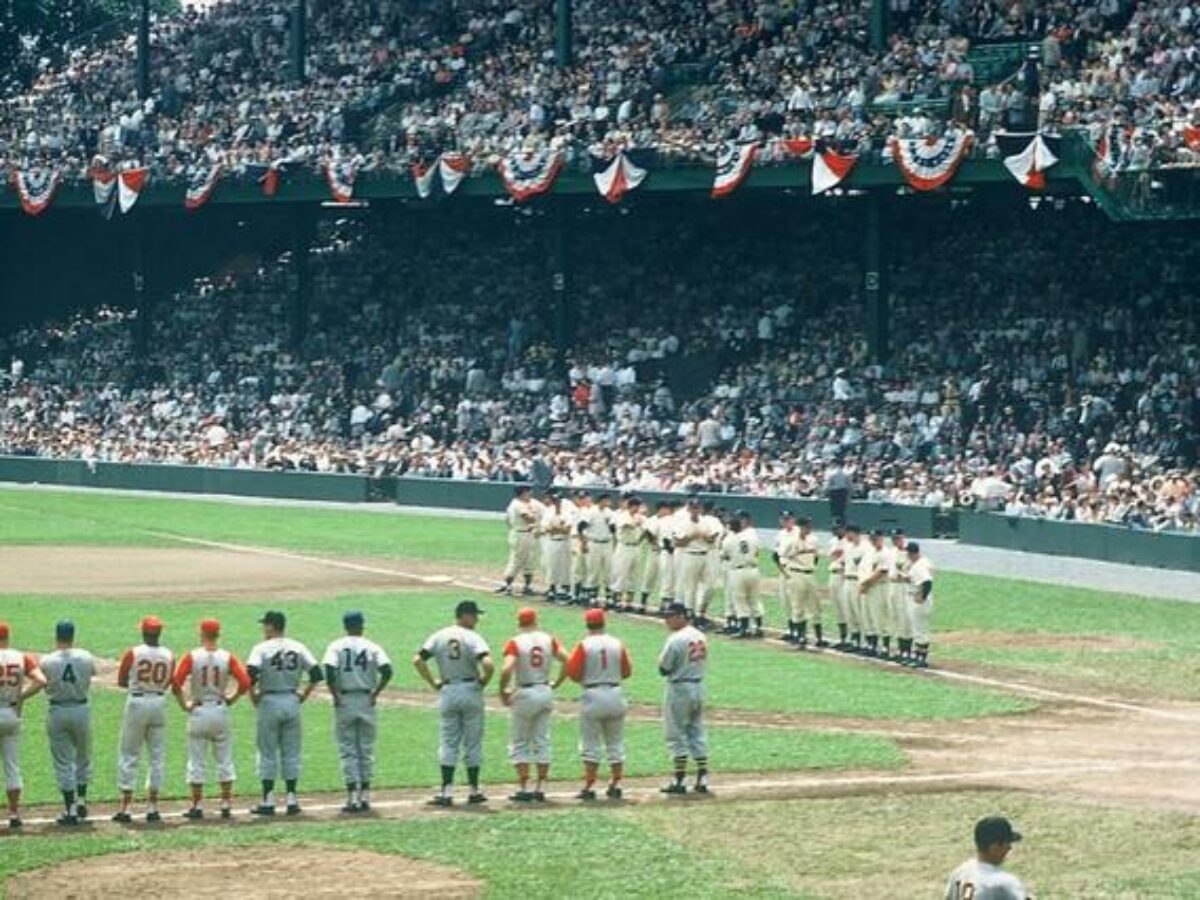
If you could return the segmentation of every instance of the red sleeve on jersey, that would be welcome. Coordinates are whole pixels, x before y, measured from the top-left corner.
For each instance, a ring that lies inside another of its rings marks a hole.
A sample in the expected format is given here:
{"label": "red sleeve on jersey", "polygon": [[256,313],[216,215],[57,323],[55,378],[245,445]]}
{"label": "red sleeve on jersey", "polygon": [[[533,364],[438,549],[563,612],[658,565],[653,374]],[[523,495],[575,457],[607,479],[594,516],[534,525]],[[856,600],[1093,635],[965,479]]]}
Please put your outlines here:
{"label": "red sleeve on jersey", "polygon": [[133,650],[131,649],[126,652],[121,661],[118,672],[118,683],[122,686],[127,686],[129,678],[129,674],[134,660]]}
{"label": "red sleeve on jersey", "polygon": [[244,693],[250,690],[252,684],[249,676],[242,664],[236,657],[230,654],[229,661],[229,670],[230,674],[236,681],[239,687],[240,692]]}
{"label": "red sleeve on jersey", "polygon": [[567,661],[565,669],[567,677],[576,682],[581,682],[584,674],[585,661],[586,657],[582,643],[576,645],[573,651]]}
{"label": "red sleeve on jersey", "polygon": [[552,637],[552,643],[551,648],[553,656],[557,656],[564,651],[561,644],[556,637]]}
{"label": "red sleeve on jersey", "polygon": [[516,644],[514,640],[510,639],[504,646],[503,651],[503,656],[508,657],[515,657],[520,655]]}
{"label": "red sleeve on jersey", "polygon": [[191,673],[193,668],[193,661],[191,653],[187,653],[180,662],[175,672],[172,682],[173,687],[177,689],[182,689]]}
{"label": "red sleeve on jersey", "polygon": [[632,664],[626,648],[622,645],[621,658],[621,675],[623,679],[627,679],[631,677],[632,673]]}
{"label": "red sleeve on jersey", "polygon": [[34,655],[30,654],[24,654],[24,671],[27,675],[32,673],[37,670],[38,664]]}

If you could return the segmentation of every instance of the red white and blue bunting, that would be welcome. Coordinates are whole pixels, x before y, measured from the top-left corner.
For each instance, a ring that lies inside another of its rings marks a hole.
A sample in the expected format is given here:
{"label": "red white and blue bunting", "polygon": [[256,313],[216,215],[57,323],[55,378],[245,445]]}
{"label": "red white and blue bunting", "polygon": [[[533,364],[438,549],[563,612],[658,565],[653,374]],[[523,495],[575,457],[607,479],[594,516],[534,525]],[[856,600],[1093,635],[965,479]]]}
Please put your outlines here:
{"label": "red white and blue bunting", "polygon": [[525,151],[514,153],[500,160],[497,167],[500,178],[506,190],[517,202],[524,202],[536,196],[549,192],[553,186],[563,166],[563,157],[561,153],[543,149],[536,151]]}
{"label": "red white and blue bunting", "polygon": [[593,179],[599,193],[610,203],[619,203],[624,195],[642,184],[647,175],[647,171],[633,164],[623,152],[619,152],[609,160],[597,156],[592,156],[593,172]]}
{"label": "red white and blue bunting", "polygon": [[455,152],[448,152],[440,155],[433,164],[415,163],[411,168],[417,193],[423,199],[429,198],[433,192],[435,179],[440,180],[444,194],[449,195],[454,193],[471,171],[471,163],[469,157],[464,154]]}
{"label": "red white and blue bunting", "polygon": [[892,138],[892,155],[909,185],[917,191],[933,191],[951,180],[973,144],[974,138],[970,132],[957,131],[940,137],[912,138]]}
{"label": "red white and blue bunting", "polygon": [[354,185],[357,177],[358,169],[357,164],[352,160],[345,161],[334,161],[327,164],[326,169],[326,179],[335,203],[349,203],[353,197]]}
{"label": "red white and blue bunting", "polygon": [[147,166],[119,171],[117,178],[118,201],[121,212],[125,214],[129,212],[139,199],[149,179],[150,170]]}
{"label": "red white and blue bunting", "polygon": [[1043,190],[1046,185],[1045,173],[1059,162],[1058,151],[1060,141],[1057,136],[1046,136],[1039,132],[1019,134],[1001,132],[996,134],[995,138],[1005,166],[1018,182],[1031,190]]}
{"label": "red white and blue bunting", "polygon": [[729,196],[740,186],[749,174],[761,148],[758,141],[739,145],[730,142],[723,144],[717,156],[715,177],[711,195],[714,199]]}
{"label": "red white and blue bunting", "polygon": [[845,155],[825,148],[814,155],[811,182],[812,195],[819,195],[839,185],[851,173],[859,158],[855,155]]}
{"label": "red white and blue bunting", "polygon": [[185,193],[184,205],[187,210],[193,211],[198,209],[208,202],[213,193],[222,173],[222,168],[218,163],[208,168],[196,171],[189,180],[189,184]]}
{"label": "red white and blue bunting", "polygon": [[58,171],[42,170],[32,170],[26,171],[14,170],[11,175],[11,179],[25,213],[31,216],[38,216],[50,206],[61,180],[61,175]]}

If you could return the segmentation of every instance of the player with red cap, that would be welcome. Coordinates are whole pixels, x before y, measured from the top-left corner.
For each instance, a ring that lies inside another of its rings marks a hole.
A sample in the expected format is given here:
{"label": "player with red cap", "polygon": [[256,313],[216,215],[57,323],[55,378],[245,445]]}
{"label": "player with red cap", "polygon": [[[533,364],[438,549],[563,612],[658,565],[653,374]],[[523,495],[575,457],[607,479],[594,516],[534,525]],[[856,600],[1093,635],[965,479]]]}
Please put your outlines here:
{"label": "player with red cap", "polygon": [[148,796],[146,821],[153,824],[162,820],[157,805],[165,774],[166,728],[166,694],[171,689],[174,670],[174,657],[171,651],[161,645],[163,623],[157,616],[147,616],[139,622],[142,642],[124,653],[118,672],[118,685],[127,690],[119,748],[118,785],[121,795],[120,807],[112,821],[128,824],[133,820],[130,812],[143,746],[148,747],[149,763]]}
{"label": "player with red cap", "polygon": [[577,798],[588,802],[596,799],[595,786],[602,752],[610,764],[611,778],[606,794],[611,799],[620,799],[622,795],[621,783],[624,767],[624,724],[628,705],[620,684],[632,674],[631,661],[623,641],[605,632],[606,618],[603,609],[589,609],[584,616],[587,634],[575,647],[566,662],[566,676],[584,687],[581,699],[580,729],[581,733],[580,749],[584,767],[584,785]]}
{"label": "player with red cap", "polygon": [[232,788],[236,778],[229,710],[251,687],[250,677],[240,661],[229,651],[219,647],[221,624],[217,619],[204,619],[199,626],[201,646],[184,655],[177,666],[172,681],[172,691],[187,717],[188,752],[187,775],[191,791],[191,806],[182,815],[189,820],[203,819],[202,804],[207,771],[206,760],[210,747],[215,760],[220,791],[220,816],[228,820],[232,814]]}
{"label": "player with red cap", "polygon": [[15,830],[21,828],[20,801],[23,786],[19,754],[21,730],[21,712],[24,702],[45,686],[45,679],[34,657],[10,647],[10,626],[0,621],[0,675],[4,676],[0,681],[0,754],[2,754],[8,802],[9,828]]}
{"label": "player with red cap", "polygon": [[[514,802],[523,803],[545,801],[544,784],[548,779],[551,760],[550,721],[553,709],[553,692],[565,679],[564,665],[568,656],[557,638],[539,628],[537,612],[531,608],[522,608],[517,615],[518,633],[506,643],[500,681],[500,695],[503,703],[511,708],[509,754],[515,766],[519,783],[518,791],[509,798]],[[537,764],[537,777],[533,791],[529,790],[530,764]],[[558,672],[551,681],[551,659],[558,660]]]}

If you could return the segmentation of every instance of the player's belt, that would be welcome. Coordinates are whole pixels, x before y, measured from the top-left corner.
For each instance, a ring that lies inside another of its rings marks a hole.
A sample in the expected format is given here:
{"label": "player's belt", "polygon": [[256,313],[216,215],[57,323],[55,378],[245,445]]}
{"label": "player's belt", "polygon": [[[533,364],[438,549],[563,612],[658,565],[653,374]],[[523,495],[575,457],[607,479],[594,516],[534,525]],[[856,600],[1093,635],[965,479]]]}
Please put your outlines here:
{"label": "player's belt", "polygon": [[635,541],[631,542],[627,541],[621,541],[621,546],[633,547],[637,547],[641,541]]}
{"label": "player's belt", "polygon": [[515,533],[525,534],[532,533],[532,529],[514,529]]}
{"label": "player's belt", "polygon": [[86,705],[89,701],[86,699],[60,699],[56,700],[50,700],[48,704],[52,707],[65,707]]}
{"label": "player's belt", "polygon": [[859,579],[857,575],[853,575],[845,574],[843,577],[847,580],[855,580]]}
{"label": "player's belt", "polygon": [[611,541],[607,539],[603,540],[599,540],[591,537],[590,542],[596,544],[607,544],[611,542]]}
{"label": "player's belt", "polygon": [[549,540],[555,542],[561,542],[567,539],[564,537],[548,537]]}
{"label": "player's belt", "polygon": [[788,567],[788,571],[794,573],[807,574],[811,574],[815,571],[811,568],[800,568]]}
{"label": "player's belt", "polygon": [[734,570],[738,570],[753,569],[758,567],[754,564],[746,564],[742,565],[731,566]]}
{"label": "player's belt", "polygon": [[134,698],[151,697],[162,697],[166,693],[162,691],[136,691],[134,692],[130,692],[129,696]]}
{"label": "player's belt", "polygon": [[709,551],[707,550],[698,550],[700,551],[692,550],[688,550],[684,552],[690,555],[707,555]]}
{"label": "player's belt", "polygon": [[618,683],[608,682],[602,682],[598,683],[589,683],[584,685],[585,688],[591,688],[608,687],[613,688],[618,687]]}
{"label": "player's belt", "polygon": [[297,688],[290,688],[292,689],[276,690],[264,691],[263,695],[295,695]]}
{"label": "player's belt", "polygon": [[534,682],[530,683],[524,683],[518,684],[518,688],[523,689],[542,686],[546,686],[549,682]]}
{"label": "player's belt", "polygon": [[339,690],[339,694],[345,695],[352,694],[366,694],[371,693],[371,689],[362,688],[364,689],[347,689]]}
{"label": "player's belt", "polygon": [[703,680],[699,678],[682,678],[670,680],[671,685],[672,684],[695,683],[699,683]]}
{"label": "player's belt", "polygon": [[201,705],[206,705],[225,706],[228,702],[223,698],[219,698],[211,697],[200,700]]}
{"label": "player's belt", "polygon": [[473,677],[471,678],[467,678],[451,679],[444,682],[448,684],[473,683],[478,683],[478,677]]}

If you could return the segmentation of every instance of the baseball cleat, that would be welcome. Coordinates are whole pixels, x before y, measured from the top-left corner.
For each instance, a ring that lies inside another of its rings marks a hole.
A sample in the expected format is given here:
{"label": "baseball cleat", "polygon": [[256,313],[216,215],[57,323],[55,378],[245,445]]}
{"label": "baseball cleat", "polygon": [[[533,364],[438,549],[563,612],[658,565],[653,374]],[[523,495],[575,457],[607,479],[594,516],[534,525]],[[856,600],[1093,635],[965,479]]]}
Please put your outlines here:
{"label": "baseball cleat", "polygon": [[81,821],[86,820],[88,816],[88,807],[84,804],[77,804],[75,814],[76,818]]}
{"label": "baseball cleat", "polygon": [[361,806],[356,802],[348,802],[341,808],[340,812],[344,814],[356,814],[361,811]]}
{"label": "baseball cleat", "polygon": [[446,808],[451,807],[453,803],[452,798],[438,795],[428,801],[428,805],[436,807]]}
{"label": "baseball cleat", "polygon": [[542,791],[533,791],[532,794],[533,800],[536,802],[542,803],[546,802],[546,794]]}
{"label": "baseball cleat", "polygon": [[192,807],[181,814],[183,818],[194,821],[203,819],[204,815],[202,809],[198,807]]}
{"label": "baseball cleat", "polygon": [[23,821],[18,817],[14,816],[9,818],[8,823],[8,828],[11,830],[20,830],[23,826]]}
{"label": "baseball cleat", "polygon": [[359,801],[359,812],[364,814],[371,812],[371,806],[369,802],[365,801]]}
{"label": "baseball cleat", "polygon": [[127,812],[118,812],[111,817],[111,821],[121,824],[128,824],[132,822],[132,816]]}
{"label": "baseball cleat", "polygon": [[286,815],[291,816],[295,816],[301,814],[301,806],[297,803],[287,804],[286,811]]}
{"label": "baseball cleat", "polygon": [[595,791],[591,789],[582,789],[576,796],[576,798],[582,801],[588,802],[596,800],[597,795]]}
{"label": "baseball cleat", "polygon": [[509,801],[517,803],[530,803],[535,800],[533,792],[527,791],[518,791],[508,797]]}
{"label": "baseball cleat", "polygon": [[687,793],[687,786],[681,783],[671,783],[660,789],[660,792],[670,795],[683,795]]}
{"label": "baseball cleat", "polygon": [[260,805],[253,807],[249,810],[250,814],[261,816],[275,816],[275,807],[262,804]]}
{"label": "baseball cleat", "polygon": [[525,597],[529,597],[534,596],[534,590],[530,587],[527,586],[522,590],[521,595]]}
{"label": "baseball cleat", "polygon": [[476,805],[479,804],[486,803],[488,798],[480,791],[476,791],[469,794],[467,800],[468,804]]}
{"label": "baseball cleat", "polygon": [[700,794],[705,794],[709,793],[709,788],[706,782],[698,782],[694,785],[693,790],[694,792]]}
{"label": "baseball cleat", "polygon": [[623,796],[623,791],[619,786],[611,785],[606,789],[606,797],[611,800],[621,800]]}
{"label": "baseball cleat", "polygon": [[157,810],[147,812],[146,817],[146,822],[150,824],[160,823],[162,819],[161,815]]}
{"label": "baseball cleat", "polygon": [[502,584],[495,589],[494,593],[498,595],[505,595],[512,596],[512,589],[510,585]]}
{"label": "baseball cleat", "polygon": [[225,807],[220,810],[220,817],[227,820],[232,818],[232,811],[229,807]]}

